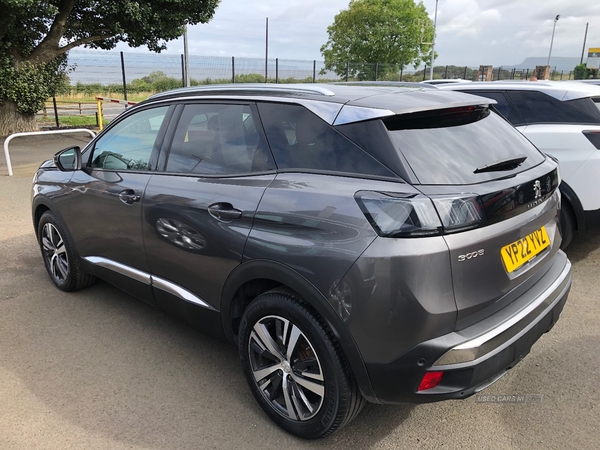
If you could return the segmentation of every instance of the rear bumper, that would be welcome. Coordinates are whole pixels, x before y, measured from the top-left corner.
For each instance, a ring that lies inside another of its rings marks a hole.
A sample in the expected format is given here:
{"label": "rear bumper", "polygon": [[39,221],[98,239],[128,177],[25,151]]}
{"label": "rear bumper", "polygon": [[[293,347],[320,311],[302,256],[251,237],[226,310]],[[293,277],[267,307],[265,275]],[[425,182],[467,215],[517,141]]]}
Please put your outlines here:
{"label": "rear bumper", "polygon": [[[564,253],[559,251],[552,267],[539,282],[522,295],[531,297],[524,307],[507,318],[506,311],[491,316],[467,328],[418,344],[399,358],[387,364],[366,364],[377,399],[383,403],[421,403],[452,399],[466,398],[480,391],[500,378],[526,356],[535,342],[556,323],[565,304],[571,285],[571,265]],[[441,383],[435,387],[421,392],[417,391],[424,374],[429,371],[440,371],[444,373]]]}

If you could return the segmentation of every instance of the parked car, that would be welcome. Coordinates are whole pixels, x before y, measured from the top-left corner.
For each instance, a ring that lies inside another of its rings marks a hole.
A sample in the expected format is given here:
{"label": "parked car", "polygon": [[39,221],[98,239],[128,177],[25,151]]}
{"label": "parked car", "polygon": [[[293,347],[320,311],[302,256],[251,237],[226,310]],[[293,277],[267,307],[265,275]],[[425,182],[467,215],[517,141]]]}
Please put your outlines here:
{"label": "parked car", "polygon": [[495,108],[512,124],[543,152],[554,157],[559,161],[562,180],[560,188],[563,195],[563,204],[561,220],[563,228],[563,249],[569,244],[576,231],[583,235],[600,230],[600,151],[600,87],[587,85],[577,82],[552,82],[548,81],[526,82],[505,82],[499,81],[437,86],[441,89],[448,89],[483,96],[497,101]]}
{"label": "parked car", "polygon": [[587,84],[598,85],[600,86],[600,79],[586,79],[584,80],[577,80],[578,82]]}
{"label": "parked car", "polygon": [[68,147],[38,169],[33,182],[32,215],[47,274],[60,290],[73,291],[84,288],[100,277],[143,300],[238,346],[243,371],[255,399],[269,417],[286,431],[308,439],[325,437],[354,419],[366,401],[377,403],[428,402],[469,397],[499,379],[528,353],[533,344],[558,321],[571,285],[571,264],[560,248],[558,220],[560,176],[556,165],[489,107],[491,100],[414,84],[403,87],[352,85],[241,85],[197,87],[160,93],[122,113],[82,150]]}

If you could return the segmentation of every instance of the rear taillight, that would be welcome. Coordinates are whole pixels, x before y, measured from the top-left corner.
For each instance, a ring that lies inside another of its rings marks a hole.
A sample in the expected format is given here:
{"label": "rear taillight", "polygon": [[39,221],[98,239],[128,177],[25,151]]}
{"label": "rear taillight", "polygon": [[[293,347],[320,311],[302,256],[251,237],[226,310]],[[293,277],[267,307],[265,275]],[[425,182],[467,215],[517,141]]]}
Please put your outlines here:
{"label": "rear taillight", "polygon": [[594,145],[596,149],[600,149],[600,131],[598,131],[584,130],[583,133],[588,140]]}
{"label": "rear taillight", "polygon": [[380,236],[387,237],[413,237],[430,236],[456,232],[474,228],[480,225],[485,218],[485,213],[483,205],[479,197],[473,195],[451,196],[437,196],[430,198],[421,194],[400,194],[364,191],[360,191],[355,196],[358,204],[370,223]]}
{"label": "rear taillight", "polygon": [[485,211],[481,199],[477,196],[445,196],[443,197],[433,197],[432,199],[436,209],[441,219],[445,232],[449,233],[461,231],[477,227],[485,219]]}
{"label": "rear taillight", "polygon": [[354,196],[363,213],[380,236],[387,237],[407,237],[428,236],[442,234],[442,225],[430,199],[424,195],[416,194],[399,194],[361,191]]}

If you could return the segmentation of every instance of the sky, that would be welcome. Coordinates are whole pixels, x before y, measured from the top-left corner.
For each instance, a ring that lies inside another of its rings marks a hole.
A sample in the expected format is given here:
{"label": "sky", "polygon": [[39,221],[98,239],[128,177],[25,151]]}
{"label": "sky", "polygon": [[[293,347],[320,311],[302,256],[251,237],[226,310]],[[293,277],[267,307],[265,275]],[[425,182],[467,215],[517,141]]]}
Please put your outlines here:
{"label": "sky", "polygon": [[[528,57],[548,57],[554,19],[558,13],[552,56],[581,57],[586,23],[589,22],[586,51],[588,47],[600,47],[600,0],[439,0],[438,7],[436,50],[437,54],[436,65],[478,66],[484,64],[497,66],[518,64]],[[323,60],[319,49],[327,40],[327,29],[339,11],[348,7],[349,0],[222,0],[211,23],[188,27],[189,55],[250,57],[265,58],[265,19],[269,17],[269,58],[305,60]],[[168,42],[166,53],[183,53],[183,39]],[[433,20],[436,0],[422,0]],[[125,44],[118,44],[119,51],[147,51],[146,47],[132,50]]]}

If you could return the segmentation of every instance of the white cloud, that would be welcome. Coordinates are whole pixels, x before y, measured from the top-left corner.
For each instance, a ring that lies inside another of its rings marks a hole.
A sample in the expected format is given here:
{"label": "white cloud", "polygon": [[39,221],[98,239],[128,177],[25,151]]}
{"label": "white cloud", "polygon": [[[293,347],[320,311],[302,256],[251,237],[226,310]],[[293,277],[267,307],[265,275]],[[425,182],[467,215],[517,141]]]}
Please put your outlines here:
{"label": "white cloud", "polygon": [[[527,57],[547,55],[555,16],[560,13],[561,17],[557,24],[552,55],[580,57],[586,21],[590,23],[587,46],[600,46],[600,1],[594,0],[499,0],[439,0],[436,51],[440,56],[435,63],[476,66],[482,64],[505,65],[519,63]],[[349,0],[253,0],[223,0],[210,24],[189,27],[190,54],[263,58],[265,49],[265,17],[269,17],[269,56],[284,59],[321,59],[319,48],[327,41],[326,27],[333,22],[335,14],[348,6]],[[183,53],[182,39],[169,43],[168,53]],[[436,0],[423,0],[432,19]],[[119,45],[119,50],[133,51],[124,45]]]}

